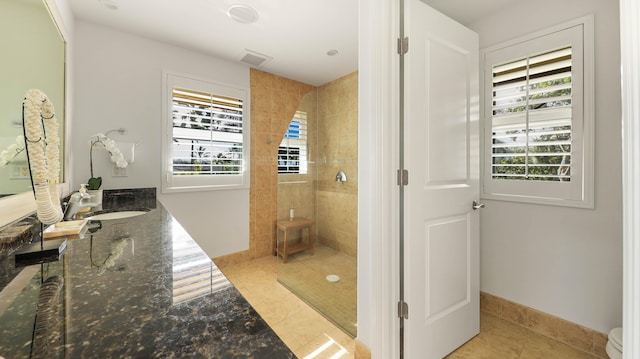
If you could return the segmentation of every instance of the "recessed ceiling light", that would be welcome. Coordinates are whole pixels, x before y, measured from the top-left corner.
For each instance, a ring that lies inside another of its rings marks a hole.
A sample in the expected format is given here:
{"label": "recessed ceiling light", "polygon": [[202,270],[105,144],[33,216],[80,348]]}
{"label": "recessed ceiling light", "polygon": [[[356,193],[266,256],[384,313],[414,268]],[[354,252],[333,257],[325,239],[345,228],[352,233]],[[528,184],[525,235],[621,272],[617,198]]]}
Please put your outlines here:
{"label": "recessed ceiling light", "polygon": [[237,22],[241,23],[246,24],[252,23],[257,21],[259,16],[256,10],[251,7],[247,5],[241,4],[234,4],[229,7],[227,14],[230,18]]}
{"label": "recessed ceiling light", "polygon": [[338,54],[339,52],[337,50],[333,49],[331,50],[329,50],[326,54],[329,56],[334,56]]}
{"label": "recessed ceiling light", "polygon": [[101,4],[105,7],[111,10],[117,10],[118,8],[117,4],[112,0],[98,0],[100,4]]}

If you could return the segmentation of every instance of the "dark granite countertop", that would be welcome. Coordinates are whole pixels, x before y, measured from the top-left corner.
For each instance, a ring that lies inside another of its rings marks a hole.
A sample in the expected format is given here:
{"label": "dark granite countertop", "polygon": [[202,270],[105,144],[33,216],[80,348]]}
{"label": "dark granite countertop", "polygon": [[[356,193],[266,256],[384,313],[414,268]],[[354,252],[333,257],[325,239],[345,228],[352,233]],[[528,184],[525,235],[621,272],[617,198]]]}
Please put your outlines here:
{"label": "dark granite countertop", "polygon": [[[128,208],[153,207],[148,213],[135,217],[90,223],[95,233],[87,232],[83,238],[68,239],[66,252],[59,261],[28,266],[15,276],[15,269],[5,268],[0,273],[12,273],[15,277],[0,291],[0,357],[11,358],[237,358],[296,358],[292,353],[172,216],[155,198],[155,189],[151,200],[148,193],[118,191],[116,197],[105,194],[104,207]],[[3,266],[12,266],[12,260],[5,260]]]}

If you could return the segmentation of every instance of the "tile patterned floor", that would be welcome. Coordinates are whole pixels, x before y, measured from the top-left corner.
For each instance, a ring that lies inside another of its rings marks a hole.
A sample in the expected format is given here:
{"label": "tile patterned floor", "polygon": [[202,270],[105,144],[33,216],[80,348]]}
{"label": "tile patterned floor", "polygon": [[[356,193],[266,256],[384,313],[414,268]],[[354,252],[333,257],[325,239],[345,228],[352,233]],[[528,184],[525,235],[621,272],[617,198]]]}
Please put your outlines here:
{"label": "tile patterned floor", "polygon": [[528,329],[506,321],[490,314],[481,312],[481,329],[480,334],[459,348],[446,358],[451,359],[471,358],[476,359],[575,359],[597,359],[593,355],[536,333]]}
{"label": "tile patterned floor", "polygon": [[[333,358],[347,359],[354,358],[354,340],[277,282],[277,258],[269,256],[246,262],[227,266],[221,269],[228,278],[240,291],[291,350],[300,358],[310,359]],[[529,330],[486,313],[481,313],[481,333],[446,358],[451,359],[597,359],[594,356],[535,333]]]}
{"label": "tile patterned floor", "polygon": [[336,358],[345,359],[354,358],[354,340],[280,284],[277,280],[277,265],[276,258],[269,256],[250,261],[221,268],[223,272],[245,297],[285,343],[299,358]]}
{"label": "tile patterned floor", "polygon": [[[283,263],[280,257],[278,264],[278,281],[303,299],[310,305],[327,316],[351,335],[356,337],[357,305],[356,295],[357,283],[357,263],[356,258],[348,256],[329,247],[320,245],[316,247],[313,255],[308,252],[304,252],[289,256],[287,263]],[[337,275],[340,279],[336,282],[330,282],[325,278],[329,275]]]}

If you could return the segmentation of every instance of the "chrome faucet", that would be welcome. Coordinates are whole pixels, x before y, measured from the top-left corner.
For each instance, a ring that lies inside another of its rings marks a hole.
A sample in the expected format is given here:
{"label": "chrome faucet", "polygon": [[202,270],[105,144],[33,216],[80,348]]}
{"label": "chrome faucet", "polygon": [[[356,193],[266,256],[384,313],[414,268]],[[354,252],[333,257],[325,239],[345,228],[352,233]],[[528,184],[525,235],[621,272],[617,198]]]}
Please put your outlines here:
{"label": "chrome faucet", "polygon": [[81,184],[81,187],[79,191],[72,194],[65,210],[64,220],[71,220],[75,219],[75,215],[81,210],[88,207],[94,207],[99,204],[95,202],[91,202],[91,195],[86,192],[86,184]]}
{"label": "chrome faucet", "polygon": [[344,171],[343,170],[339,170],[337,174],[335,179],[337,183],[342,183],[347,182],[347,177]]}

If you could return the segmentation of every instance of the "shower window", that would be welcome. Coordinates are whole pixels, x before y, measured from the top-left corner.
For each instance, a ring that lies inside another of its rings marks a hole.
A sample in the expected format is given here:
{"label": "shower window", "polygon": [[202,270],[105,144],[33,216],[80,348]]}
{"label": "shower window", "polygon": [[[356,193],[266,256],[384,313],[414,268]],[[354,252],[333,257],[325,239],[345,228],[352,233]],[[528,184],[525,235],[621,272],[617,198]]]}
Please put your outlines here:
{"label": "shower window", "polygon": [[278,174],[307,174],[307,113],[302,111],[296,111],[294,117],[291,121],[280,145],[278,151]]}

